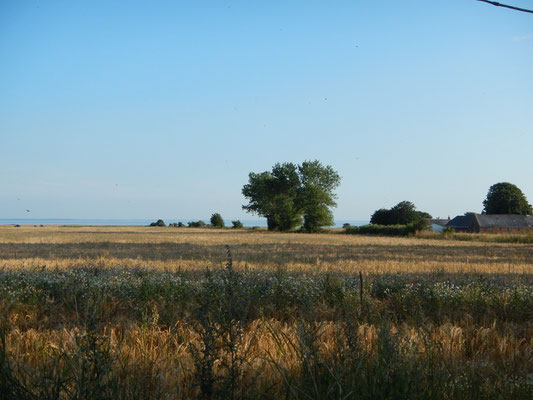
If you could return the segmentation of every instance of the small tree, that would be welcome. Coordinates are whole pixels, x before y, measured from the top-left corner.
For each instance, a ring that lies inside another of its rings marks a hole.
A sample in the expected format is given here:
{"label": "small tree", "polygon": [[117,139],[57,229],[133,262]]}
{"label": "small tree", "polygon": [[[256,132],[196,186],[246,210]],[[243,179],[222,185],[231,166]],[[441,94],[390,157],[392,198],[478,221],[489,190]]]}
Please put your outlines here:
{"label": "small tree", "polygon": [[392,218],[390,210],[382,208],[375,211],[373,215],[371,216],[370,223],[376,225],[392,225]]}
{"label": "small tree", "polygon": [[402,225],[412,223],[417,221],[421,218],[417,214],[415,205],[409,201],[402,201],[392,208],[391,210],[395,224],[399,224]]}
{"label": "small tree", "polygon": [[188,222],[188,227],[200,227],[200,228],[205,226],[205,225],[204,221],[200,220],[201,221],[194,221]]}
{"label": "small tree", "polygon": [[153,222],[149,225],[152,227],[156,226],[161,227],[167,226],[166,225],[162,219],[159,219],[155,222]]}
{"label": "small tree", "polygon": [[505,182],[495,184],[490,187],[486,198],[483,202],[484,210],[487,214],[513,214],[526,215],[533,214],[533,210],[522,191],[515,185],[507,182],[506,182]]}
{"label": "small tree", "polygon": [[231,221],[233,226],[231,227],[234,229],[239,229],[243,228],[243,225],[241,221],[239,220],[235,220]]}
{"label": "small tree", "polygon": [[408,201],[402,201],[390,209],[380,209],[375,212],[374,213],[371,218],[371,224],[378,225],[405,225],[415,223],[426,218],[431,218],[431,215],[426,212],[418,211],[413,203]]}
{"label": "small tree", "polygon": [[213,227],[222,228],[226,226],[222,217],[219,213],[215,213],[211,215],[210,222]]}
{"label": "small tree", "polygon": [[304,220],[303,229],[308,232],[317,232],[324,226],[330,226],[334,225],[333,215],[330,208],[336,206],[334,190],[340,185],[340,177],[336,171],[330,166],[324,166],[318,161],[305,161],[298,167],[301,179],[302,186],[299,192],[299,200],[303,213]]}

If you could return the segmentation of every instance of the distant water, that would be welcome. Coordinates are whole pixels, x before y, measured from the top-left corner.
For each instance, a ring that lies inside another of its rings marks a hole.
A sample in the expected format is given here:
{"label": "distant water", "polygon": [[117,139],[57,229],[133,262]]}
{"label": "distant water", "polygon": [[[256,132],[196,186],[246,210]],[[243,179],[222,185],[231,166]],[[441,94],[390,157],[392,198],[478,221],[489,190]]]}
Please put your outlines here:
{"label": "distant water", "polygon": [[[45,219],[0,219],[0,225],[77,225],[100,226],[146,226],[157,219],[59,219],[55,218]],[[265,227],[267,226],[265,218],[258,220],[241,220],[241,221],[245,227]],[[360,220],[340,220],[335,222],[335,227],[341,227],[346,223],[359,226],[369,223],[368,221]],[[164,219],[165,223],[176,223],[181,222],[187,225],[187,222],[193,221],[197,221],[197,219]],[[230,219],[225,221],[226,226],[232,226]],[[204,222],[208,223],[210,218],[205,218]]]}

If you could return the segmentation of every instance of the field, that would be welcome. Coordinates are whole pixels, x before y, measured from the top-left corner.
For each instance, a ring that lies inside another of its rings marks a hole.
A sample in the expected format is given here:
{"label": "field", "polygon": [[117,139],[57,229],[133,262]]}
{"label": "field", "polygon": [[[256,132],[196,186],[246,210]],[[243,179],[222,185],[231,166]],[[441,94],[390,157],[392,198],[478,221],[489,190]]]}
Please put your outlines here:
{"label": "field", "polygon": [[272,233],[261,230],[125,227],[0,227],[0,398],[16,399],[173,399],[177,398],[396,399],[528,399],[533,397],[533,244],[505,243],[498,237],[470,241],[435,238],[385,238],[332,233],[318,234]]}

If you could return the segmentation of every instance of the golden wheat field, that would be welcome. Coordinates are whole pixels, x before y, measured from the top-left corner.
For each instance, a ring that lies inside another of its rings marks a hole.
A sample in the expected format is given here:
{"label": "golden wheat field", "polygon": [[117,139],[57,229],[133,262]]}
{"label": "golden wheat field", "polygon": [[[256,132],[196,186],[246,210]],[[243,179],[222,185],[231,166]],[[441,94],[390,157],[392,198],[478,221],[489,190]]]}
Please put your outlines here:
{"label": "golden wheat field", "polygon": [[508,273],[533,274],[533,246],[526,244],[448,241],[427,239],[359,236],[329,233],[307,235],[296,233],[275,233],[262,230],[246,230],[187,228],[115,227],[61,227],[53,226],[29,227],[0,227],[0,260],[5,268],[25,266],[42,266],[65,267],[98,263],[101,267],[126,266],[137,266],[173,269],[201,269],[223,265],[226,260],[225,245],[230,246],[236,267],[270,269],[283,265],[289,269],[308,271],[314,270],[373,273],[415,273],[443,271],[453,273]]}
{"label": "golden wheat field", "polygon": [[1,310],[0,393],[6,398],[88,399],[93,398],[184,398],[306,398],[371,399],[532,398],[533,388],[533,245],[444,239],[440,238],[399,238],[346,235],[336,231],[320,234],[278,233],[248,229],[116,227],[0,226],[0,304]]}

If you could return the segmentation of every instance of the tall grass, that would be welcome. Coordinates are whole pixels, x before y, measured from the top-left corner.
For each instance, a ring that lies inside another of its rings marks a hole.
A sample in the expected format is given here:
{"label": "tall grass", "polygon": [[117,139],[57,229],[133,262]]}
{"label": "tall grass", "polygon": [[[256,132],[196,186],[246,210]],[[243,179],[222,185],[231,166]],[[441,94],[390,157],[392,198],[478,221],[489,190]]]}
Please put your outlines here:
{"label": "tall grass", "polygon": [[440,234],[434,234],[428,233],[420,235],[421,238],[426,238],[442,240],[450,240],[468,242],[495,243],[529,244],[533,244],[533,231],[528,231],[527,233],[521,234],[488,234],[462,233]]}
{"label": "tall grass", "polygon": [[[152,261],[100,256],[96,258],[4,258],[0,274],[0,398],[13,399],[227,399],[325,399],[530,399],[533,395],[533,289],[532,273],[508,273],[520,263],[530,268],[530,248],[524,245],[496,244],[495,250],[480,244],[439,245],[440,241],[352,238],[338,235],[312,235],[302,242],[268,245],[273,235],[249,233],[253,237],[228,250],[218,244],[219,236],[203,248],[212,253],[202,261],[194,259],[203,253],[198,247],[187,261],[173,259]],[[446,258],[446,248],[456,257],[477,257],[486,272],[458,272],[453,268],[432,269],[425,266],[424,256]],[[389,265],[389,269],[356,269],[367,264],[358,256],[366,251],[375,263]],[[387,263],[386,257],[398,258],[399,274]],[[350,268],[342,267],[346,253],[354,257]],[[68,251],[84,250],[83,242]],[[341,238],[338,244],[330,242],[332,236]],[[311,254],[315,261],[302,263]],[[109,242],[108,249],[113,250],[116,242]],[[349,246],[364,246],[356,252]],[[341,267],[335,269],[335,258]]]}
{"label": "tall grass", "polygon": [[[206,271],[183,284],[183,275],[175,274],[174,287],[171,273],[145,271],[137,289],[130,278],[122,282],[108,272],[87,270],[51,272],[33,271],[33,276],[4,270],[2,280],[9,283],[10,309],[4,308],[0,355],[1,384],[4,393],[11,393],[12,398],[135,398],[134,391],[143,386],[143,397],[255,398],[260,397],[309,398],[447,398],[458,395],[462,398],[481,396],[508,398],[530,394],[533,350],[532,327],[522,322],[532,320],[533,285],[528,278],[493,279],[465,276],[453,283],[448,276],[366,276],[365,294],[360,292],[359,276],[320,273],[313,276],[291,274],[281,269],[271,275],[234,271],[231,258],[224,269]],[[63,275],[73,298],[51,286],[53,274]],[[151,353],[147,359],[158,360],[157,352],[167,350],[167,360],[160,365],[143,362],[143,353]],[[158,378],[158,373],[176,384],[172,391]],[[160,342],[161,334],[175,342],[174,348]],[[59,321],[68,321],[68,326],[58,332]],[[133,352],[124,342],[137,342]],[[61,316],[57,320],[49,315],[53,309]],[[365,311],[360,313],[360,298],[364,298]],[[181,302],[174,295],[185,289]],[[32,321],[19,320],[24,315],[32,315]],[[162,365],[181,366],[161,371]],[[117,288],[103,283],[117,282]],[[30,288],[40,288],[39,295]]]}

